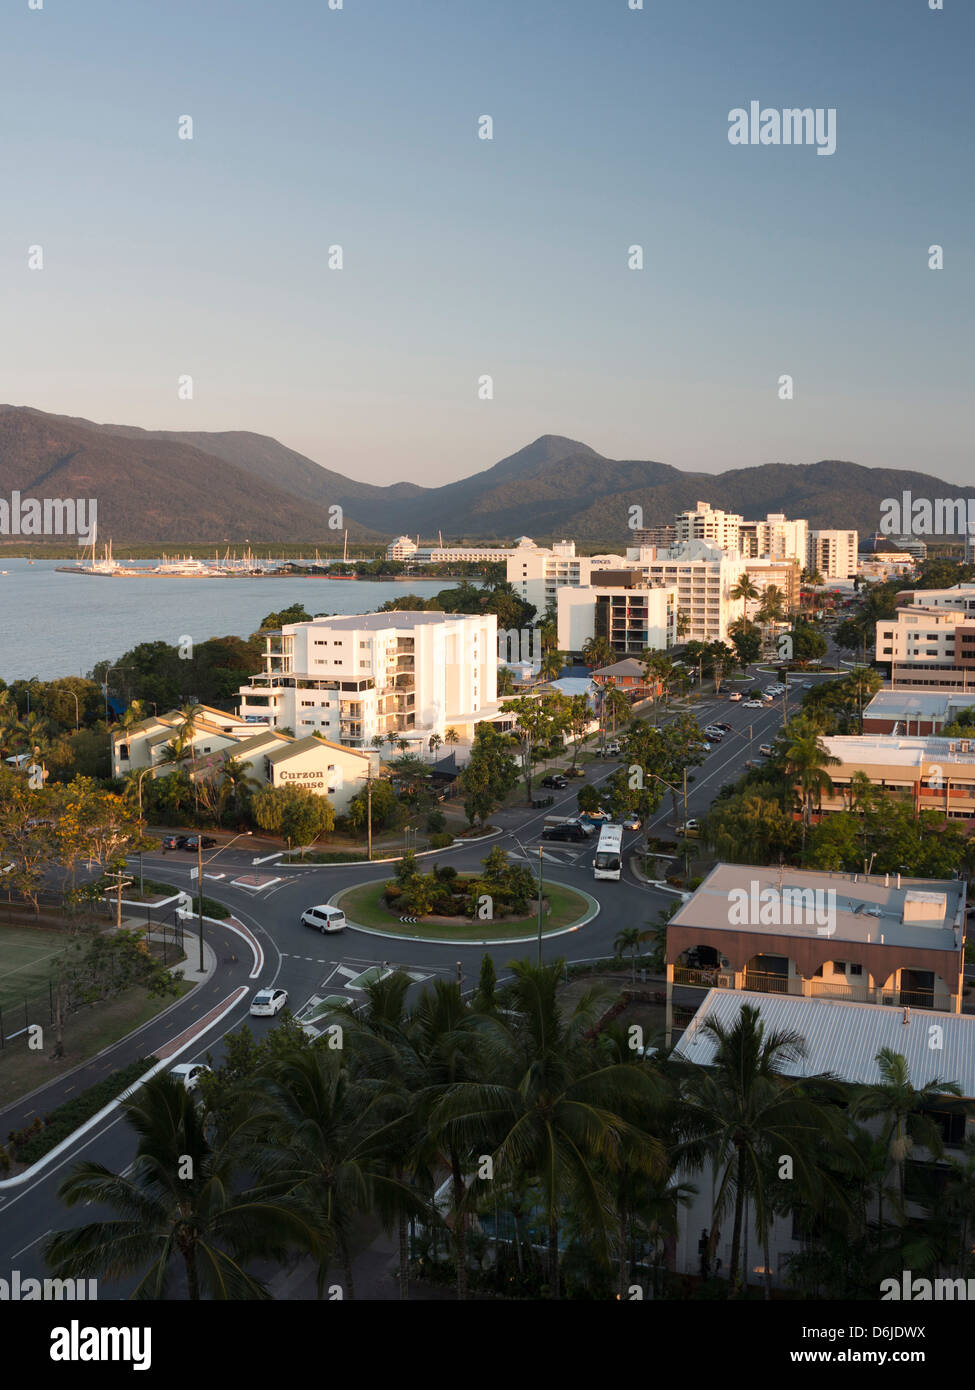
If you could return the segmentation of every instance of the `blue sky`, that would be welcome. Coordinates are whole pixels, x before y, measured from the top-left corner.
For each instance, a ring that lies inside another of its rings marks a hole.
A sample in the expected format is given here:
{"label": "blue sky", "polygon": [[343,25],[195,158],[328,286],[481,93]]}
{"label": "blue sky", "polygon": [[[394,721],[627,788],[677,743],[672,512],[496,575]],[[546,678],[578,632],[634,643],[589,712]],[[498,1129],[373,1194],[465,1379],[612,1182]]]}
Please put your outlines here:
{"label": "blue sky", "polygon": [[[0,400],[65,413],[165,429],[250,429],[272,435],[339,472],[381,483],[409,477],[432,485],[479,471],[543,433],[568,434],[615,458],[652,458],[708,473],[776,460],[800,464],[829,456],[971,481],[972,143],[975,5],[956,0],[934,13],[923,0],[646,0],[643,12],[620,0],[345,0],[340,12],[317,0],[50,0],[40,12],[16,0],[5,6],[0,66],[1,289]],[[728,111],[754,100],[766,107],[835,107],[837,151],[728,144]],[[944,245],[945,270],[928,270],[927,247]],[[644,271],[627,270],[629,245],[644,246]],[[494,141],[476,139],[480,115],[494,118]],[[177,399],[179,375],[193,375],[194,400]],[[480,375],[494,377],[494,400],[477,400]],[[777,381],[792,374],[796,399],[778,400]],[[327,269],[327,247],[342,245],[344,269]],[[27,270],[30,245],[43,246],[44,270]],[[194,140],[177,139],[179,116],[193,116]]]}

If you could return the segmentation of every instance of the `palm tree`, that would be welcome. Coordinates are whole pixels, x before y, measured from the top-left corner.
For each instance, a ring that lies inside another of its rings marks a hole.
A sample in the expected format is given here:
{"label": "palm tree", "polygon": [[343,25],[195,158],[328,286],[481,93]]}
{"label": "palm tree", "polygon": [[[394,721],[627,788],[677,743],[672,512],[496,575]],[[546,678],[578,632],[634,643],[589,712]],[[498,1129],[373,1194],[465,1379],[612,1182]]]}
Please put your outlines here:
{"label": "palm tree", "polygon": [[627,927],[618,932],[614,939],[613,948],[616,955],[621,958],[624,951],[629,950],[631,954],[631,979],[635,984],[635,965],[637,950],[639,946],[652,939],[654,933],[635,927]]}
{"label": "palm tree", "polygon": [[443,743],[443,738],[436,732],[429,737],[428,746],[431,753],[436,757],[437,752]]}
{"label": "palm tree", "polygon": [[250,774],[249,765],[231,756],[226,756],[222,761],[221,767],[222,777],[222,791],[228,792],[235,814],[239,813],[242,806],[249,796],[260,787],[261,782]]}
{"label": "palm tree", "polygon": [[604,717],[608,714],[612,722],[612,733],[616,732],[619,724],[625,721],[631,715],[631,706],[624,692],[613,683],[605,688],[602,698],[602,713]]}
{"label": "palm tree", "polygon": [[554,649],[549,649],[543,655],[539,670],[539,681],[549,681],[557,678],[565,665],[566,661],[566,654]]}
{"label": "palm tree", "polygon": [[806,717],[798,716],[787,725],[783,732],[787,744],[783,758],[784,769],[798,784],[802,806],[802,847],[804,852],[807,829],[810,823],[814,804],[820,804],[824,791],[833,791],[833,784],[825,768],[839,763],[839,759],[830,754],[822,741],[818,728]]}
{"label": "palm tree", "polygon": [[382,1082],[354,1079],[342,1049],[312,1048],[296,1051],[280,1062],[272,1063],[255,1088],[269,1102],[268,1143],[257,1164],[261,1176],[311,1215],[318,1235],[315,1248],[318,1258],[318,1297],[324,1296],[330,1263],[338,1256],[344,1273],[344,1297],[355,1299],[350,1240],[354,1222],[372,1209],[377,1188],[401,1190],[402,1185],[383,1175],[380,1158],[382,1126],[395,1114],[387,1087]]}
{"label": "palm tree", "polygon": [[569,1200],[577,1226],[584,1230],[594,1251],[608,1262],[612,1229],[612,1197],[598,1168],[613,1171],[625,1150],[630,1167],[649,1176],[659,1168],[660,1154],[656,1141],[620,1116],[624,1106],[646,1103],[652,1092],[649,1070],[599,1058],[584,1038],[598,1016],[595,995],[587,994],[570,1008],[556,999],[563,963],[539,966],[515,960],[507,1014],[482,1021],[484,1071],[491,1082],[462,1082],[450,1087],[434,1109],[432,1120],[461,1152],[485,1152],[491,1146],[495,1180],[506,1186],[537,1185],[548,1234],[548,1280],[552,1299],[560,1296],[559,1232]]}
{"label": "palm tree", "polygon": [[814,1161],[814,1140],[825,1132],[838,1147],[843,1144],[838,1109],[808,1095],[806,1078],[789,1079],[782,1068],[806,1055],[804,1039],[794,1031],[766,1031],[758,1009],[744,1004],[732,1029],[717,1020],[709,1020],[702,1031],[716,1046],[711,1065],[696,1067],[685,1082],[681,1125],[688,1137],[677,1150],[689,1168],[711,1163],[716,1183],[711,1236],[711,1255],[716,1244],[719,1223],[729,1206],[734,1206],[730,1274],[733,1295],[738,1293],[746,1200],[752,1200],[756,1228],[765,1245],[766,1297],[770,1288],[768,1241],[771,1222],[770,1165],[785,1153],[792,1157],[798,1186],[813,1189],[821,1175]]}
{"label": "palm tree", "polygon": [[[249,1150],[248,1128],[239,1121],[224,1141],[213,1148],[205,1135],[203,1118],[190,1092],[175,1078],[163,1073],[147,1080],[123,1107],[125,1117],[139,1137],[135,1161],[123,1175],[95,1162],[82,1162],[60,1183],[59,1196],[70,1207],[95,1204],[113,1209],[114,1216],[54,1234],[45,1246],[45,1258],[58,1277],[111,1279],[140,1274],[134,1297],[166,1298],[175,1265],[181,1263],[190,1300],[269,1298],[265,1286],[245,1270],[246,1261],[256,1258],[282,1259],[293,1249],[314,1248],[318,1237],[296,1201],[255,1188],[239,1191]],[[253,1125],[259,1118],[255,1111],[248,1121]]]}
{"label": "palm tree", "polygon": [[756,601],[761,597],[761,592],[746,570],[739,578],[735,586],[731,589],[729,597],[733,600],[741,600],[743,605],[741,619],[747,621],[747,613],[748,603]]}
{"label": "palm tree", "polygon": [[770,630],[773,624],[784,619],[785,615],[785,600],[782,592],[777,586],[771,585],[764,592],[761,604],[756,615],[764,627],[764,640],[767,645]]}
{"label": "palm tree", "polygon": [[678,642],[681,642],[690,630],[691,626],[691,616],[684,610],[678,608],[675,621],[675,631]]}
{"label": "palm tree", "polygon": [[[961,1089],[957,1084],[936,1078],[917,1089],[912,1085],[908,1063],[902,1055],[885,1046],[875,1056],[881,1080],[867,1087],[854,1100],[852,1111],[857,1118],[881,1118],[883,1122],[882,1139],[894,1168],[902,1209],[905,1199],[905,1183],[906,1161],[915,1146],[922,1146],[935,1158],[942,1157],[943,1145],[938,1126],[925,1111],[935,1107],[938,1100],[945,1096],[961,1096]],[[879,1218],[882,1231],[883,1213],[881,1204]]]}
{"label": "palm tree", "polygon": [[455,745],[459,743],[459,736],[455,728],[449,727],[445,730],[444,739],[444,743],[447,745]]}
{"label": "palm tree", "polygon": [[583,643],[582,654],[584,664],[591,670],[611,665],[616,661],[617,653],[608,640],[604,637],[598,637],[594,636]]}

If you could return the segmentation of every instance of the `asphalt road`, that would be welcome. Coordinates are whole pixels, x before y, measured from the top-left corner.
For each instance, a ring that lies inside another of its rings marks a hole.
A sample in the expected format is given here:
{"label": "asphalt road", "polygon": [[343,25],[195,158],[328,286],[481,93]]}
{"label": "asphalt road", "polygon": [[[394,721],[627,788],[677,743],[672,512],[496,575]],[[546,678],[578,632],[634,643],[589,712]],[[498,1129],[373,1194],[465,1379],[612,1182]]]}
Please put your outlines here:
{"label": "asphalt road", "polygon": [[[390,939],[350,929],[340,935],[322,936],[299,924],[303,908],[326,901],[349,884],[390,877],[390,865],[279,866],[271,861],[253,869],[254,856],[237,846],[215,856],[204,871],[205,891],[225,902],[237,918],[257,935],[265,954],[260,978],[251,979],[252,955],[245,942],[224,928],[208,924],[205,932],[218,957],[214,976],[134,1038],[122,1042],[105,1065],[110,1068],[150,1052],[188,1027],[243,984],[250,992],[206,1036],[179,1057],[181,1061],[202,1060],[209,1051],[219,1058],[222,1038],[246,1021],[257,1036],[275,1022],[247,1016],[253,991],[270,983],[288,990],[290,1007],[296,1011],[316,992],[345,992],[349,974],[383,962],[405,967],[419,977],[461,978],[466,989],[474,985],[486,949],[502,979],[512,958],[535,955],[534,939],[518,945],[469,946]],[[17,1268],[23,1278],[47,1275],[40,1251],[49,1232],[95,1219],[96,1209],[66,1210],[57,1197],[57,1185],[78,1158],[100,1162],[117,1172],[128,1168],[135,1154],[135,1138],[117,1113],[79,1141],[34,1181],[16,1190],[0,1191],[0,1275]],[[582,929],[543,941],[543,959],[583,960],[610,956],[614,937],[623,927],[651,925],[674,897],[638,881],[626,867],[619,881],[594,880],[592,866],[595,836],[585,845],[545,842],[545,877],[585,891],[600,904],[599,914]],[[720,699],[706,694],[689,706],[702,726],[715,719],[734,726],[688,779],[688,815],[702,817],[722,785],[736,779],[762,742],[770,742],[783,722],[783,701],[757,711],[727,700],[727,691],[768,685],[772,676],[725,683]],[[546,815],[575,812],[579,778],[544,811],[508,810],[492,817],[503,833],[476,845],[453,846],[435,857],[460,869],[473,869],[495,844],[536,864],[539,839]],[[193,855],[145,856],[145,872],[189,891]],[[269,874],[280,880],[256,892],[232,883],[246,871]],[[586,781],[600,786],[618,765],[616,758],[589,763]],[[649,829],[664,836],[673,817],[669,793]],[[126,1297],[128,1282],[100,1287],[102,1298]],[[643,837],[643,831],[624,836],[624,859]]]}

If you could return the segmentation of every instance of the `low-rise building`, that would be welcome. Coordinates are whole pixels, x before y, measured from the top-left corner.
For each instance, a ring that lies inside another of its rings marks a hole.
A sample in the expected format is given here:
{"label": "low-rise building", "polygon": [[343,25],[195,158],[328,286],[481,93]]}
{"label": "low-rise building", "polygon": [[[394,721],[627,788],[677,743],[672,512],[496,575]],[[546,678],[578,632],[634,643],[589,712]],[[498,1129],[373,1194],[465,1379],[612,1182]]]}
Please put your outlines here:
{"label": "low-rise building", "polygon": [[151,766],[161,766],[179,751],[188,758],[208,756],[267,725],[258,726],[244,718],[204,705],[193,706],[191,729],[187,730],[187,715],[177,708],[162,715],[149,717],[127,728],[113,731],[111,738],[112,752],[112,775],[116,777]]}
{"label": "low-rise building", "polygon": [[714,988],[809,997],[825,996],[850,1002],[898,1005],[959,1013],[963,980],[966,909],[965,880],[937,880],[805,870],[719,863],[668,923],[666,951],[668,1030],[673,1026],[673,987]]}
{"label": "low-rise building", "polygon": [[[908,1199],[908,1218],[923,1211],[911,1198],[923,1188],[919,1180],[945,1173],[948,1157],[961,1161],[966,1137],[974,1130],[963,1102],[975,1099],[975,1017],[954,1013],[916,1012],[909,1007],[848,1003],[783,995],[715,990],[709,993],[674,1049],[674,1059],[693,1066],[713,1066],[719,1041],[707,1025],[713,1023],[729,1033],[735,1029],[745,1005],[757,1010],[766,1038],[774,1033],[798,1035],[803,1043],[802,1056],[780,1057],[778,1067],[786,1077],[828,1077],[848,1087],[878,1086],[883,1080],[876,1057],[885,1049],[905,1059],[912,1086],[917,1092],[934,1083],[954,1082],[960,1088],[960,1099],[930,1097],[924,1111],[939,1132],[946,1158],[938,1161],[919,1144],[907,1153],[904,1190]],[[692,1189],[679,1213],[674,1268],[685,1275],[702,1274],[702,1253],[711,1250],[710,1271],[728,1279],[732,1250],[732,1221],[721,1220],[719,1230],[714,1230],[714,1176],[710,1163],[702,1170],[679,1170]],[[787,1286],[789,1259],[807,1248],[809,1238],[794,1215],[773,1214],[766,1238],[756,1230],[752,1212],[741,1248],[752,1253],[748,1265],[748,1281],[757,1285],[765,1282],[765,1253],[767,1249],[772,1286]],[[879,1134],[881,1120],[866,1122]]]}
{"label": "low-rise building", "polygon": [[880,690],[863,710],[862,729],[864,734],[917,735],[939,734],[944,726],[955,721],[961,711],[975,705],[975,690],[970,694],[953,690],[941,689],[918,691],[902,688]]}
{"label": "low-rise building", "polygon": [[826,767],[833,791],[824,791],[816,807],[817,816],[851,809],[851,784],[858,773],[866,776],[874,787],[909,803],[914,811],[936,810],[947,818],[966,822],[975,821],[975,739],[864,734],[856,736],[823,736],[820,741],[837,764]]}
{"label": "low-rise building", "polygon": [[913,603],[898,608],[894,618],[876,622],[875,657],[878,663],[889,664],[893,687],[975,690],[975,617],[968,609]]}

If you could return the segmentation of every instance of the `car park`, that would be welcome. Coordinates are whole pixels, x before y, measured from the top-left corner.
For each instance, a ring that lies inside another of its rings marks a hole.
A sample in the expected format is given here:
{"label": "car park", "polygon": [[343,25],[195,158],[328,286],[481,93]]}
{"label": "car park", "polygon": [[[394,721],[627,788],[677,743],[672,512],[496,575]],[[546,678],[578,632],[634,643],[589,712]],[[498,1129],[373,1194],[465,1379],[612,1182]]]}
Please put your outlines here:
{"label": "car park", "polygon": [[568,784],[566,777],[561,774],[551,774],[543,778],[540,785],[545,788],[564,789]]}
{"label": "car park", "polygon": [[212,1068],[202,1063],[184,1063],[178,1064],[171,1068],[170,1074],[184,1085],[187,1090],[192,1090],[197,1086],[202,1075],[211,1072]]}
{"label": "car park", "polygon": [[253,1016],[273,1016],[286,1006],[288,997],[286,990],[278,988],[266,988],[260,990],[253,998],[249,1013]]}
{"label": "car park", "polygon": [[327,904],[323,904],[308,908],[301,914],[300,921],[302,925],[315,929],[324,934],[343,931],[346,926],[346,917],[342,910]]}

